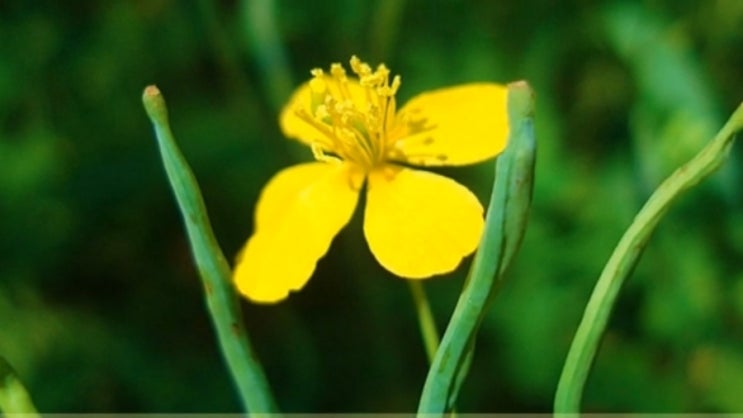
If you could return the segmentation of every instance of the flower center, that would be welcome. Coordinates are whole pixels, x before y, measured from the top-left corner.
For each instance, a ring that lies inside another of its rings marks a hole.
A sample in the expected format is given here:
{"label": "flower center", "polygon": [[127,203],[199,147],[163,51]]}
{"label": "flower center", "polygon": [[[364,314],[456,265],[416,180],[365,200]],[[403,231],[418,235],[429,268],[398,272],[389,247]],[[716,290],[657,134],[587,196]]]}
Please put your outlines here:
{"label": "flower center", "polygon": [[316,159],[323,161],[342,159],[354,162],[367,171],[383,163],[391,150],[389,134],[395,126],[396,103],[394,97],[401,83],[400,75],[395,76],[390,84],[390,71],[381,63],[374,72],[368,64],[353,56],[350,61],[350,66],[358,81],[349,79],[343,66],[337,63],[331,65],[329,75],[319,68],[311,71],[313,78],[310,82],[311,96],[310,112],[303,109],[297,111],[297,115],[323,133],[323,137],[311,145]]}

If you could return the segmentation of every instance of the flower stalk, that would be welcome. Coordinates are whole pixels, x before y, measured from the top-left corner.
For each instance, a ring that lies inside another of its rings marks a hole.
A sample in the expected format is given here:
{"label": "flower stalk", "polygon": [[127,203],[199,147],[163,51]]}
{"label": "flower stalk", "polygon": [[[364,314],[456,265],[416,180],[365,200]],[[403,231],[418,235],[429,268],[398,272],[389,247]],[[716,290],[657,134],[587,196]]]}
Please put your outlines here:
{"label": "flower stalk", "polygon": [[429,363],[433,361],[437,349],[438,349],[440,337],[430,305],[429,301],[422,283],[417,280],[408,280],[412,298],[414,303],[417,315],[423,343]]}

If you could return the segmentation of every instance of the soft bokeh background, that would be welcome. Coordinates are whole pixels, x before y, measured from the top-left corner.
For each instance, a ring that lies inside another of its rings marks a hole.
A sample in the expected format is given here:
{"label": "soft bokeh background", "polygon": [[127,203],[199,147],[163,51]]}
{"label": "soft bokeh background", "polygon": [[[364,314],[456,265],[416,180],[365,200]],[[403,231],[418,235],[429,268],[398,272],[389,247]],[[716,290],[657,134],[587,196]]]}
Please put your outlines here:
{"label": "soft bokeh background", "polygon": [[[216,345],[177,209],[167,184],[139,95],[147,84],[157,83],[168,99],[174,131],[201,184],[217,236],[230,259],[251,232],[253,208],[262,185],[280,168],[311,157],[309,151],[281,137],[275,118],[280,105],[311,68],[347,59],[354,53],[373,63],[384,62],[403,77],[402,101],[423,90],[468,81],[529,79],[538,94],[539,161],[531,225],[519,257],[483,326],[472,371],[458,405],[462,412],[549,411],[562,362],[592,286],[622,232],[657,183],[708,141],[743,97],[743,2],[738,0],[556,1],[461,1],[116,0],[64,2],[0,2],[0,353],[19,371],[42,412],[171,412],[238,411],[240,407]],[[743,411],[743,204],[739,146],[724,170],[682,198],[665,218],[620,299],[583,398],[586,411]],[[407,285],[379,268],[363,242],[360,211],[337,239],[306,289],[277,306],[244,305],[247,326],[282,409],[289,411],[413,412],[427,368]],[[439,325],[447,323],[468,264],[455,274],[427,282]],[[492,178],[492,163],[443,171],[468,185],[486,202]]]}

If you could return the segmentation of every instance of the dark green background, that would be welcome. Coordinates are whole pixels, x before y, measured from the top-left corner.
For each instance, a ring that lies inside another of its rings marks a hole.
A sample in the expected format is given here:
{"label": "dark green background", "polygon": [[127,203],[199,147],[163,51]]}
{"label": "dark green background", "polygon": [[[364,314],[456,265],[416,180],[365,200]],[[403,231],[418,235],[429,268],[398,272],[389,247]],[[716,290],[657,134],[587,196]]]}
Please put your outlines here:
{"label": "dark green background", "polygon": [[[0,350],[28,385],[39,410],[47,412],[174,412],[237,411],[240,407],[216,345],[182,227],[140,99],[143,87],[157,82],[169,102],[174,131],[201,184],[217,236],[230,260],[250,233],[254,204],[263,184],[282,167],[312,158],[309,150],[282,138],[275,116],[293,87],[308,77],[310,69],[358,55],[374,64],[382,61],[403,77],[400,102],[423,90],[469,81],[529,79],[537,93],[538,168],[531,224],[521,252],[482,329],[471,374],[463,390],[458,409],[466,412],[549,411],[561,366],[592,286],[621,233],[660,180],[707,142],[743,97],[743,1],[568,1],[302,1],[114,0],[65,2],[0,2]],[[584,395],[585,411],[743,411],[743,207],[739,149],[721,172],[682,198],[663,221],[621,296]],[[247,326],[282,409],[291,412],[413,412],[427,370],[407,285],[378,266],[365,245],[359,212],[336,240],[305,289],[277,306],[244,305]],[[456,274],[426,282],[439,324],[444,326],[460,290],[468,262]],[[492,163],[441,171],[469,186],[485,203],[492,179]]]}

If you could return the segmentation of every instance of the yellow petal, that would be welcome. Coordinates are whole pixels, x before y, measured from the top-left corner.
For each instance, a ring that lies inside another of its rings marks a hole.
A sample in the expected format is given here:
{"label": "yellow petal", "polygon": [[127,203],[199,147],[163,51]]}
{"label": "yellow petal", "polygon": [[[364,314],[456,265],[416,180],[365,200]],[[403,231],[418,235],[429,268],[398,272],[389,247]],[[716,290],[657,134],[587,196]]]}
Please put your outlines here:
{"label": "yellow petal", "polygon": [[[338,83],[330,77],[325,77],[321,79],[313,79],[303,84],[296,89],[280,114],[279,121],[283,134],[288,137],[310,145],[318,141],[322,141],[327,137],[319,129],[297,115],[297,111],[304,112],[309,115],[314,115],[314,107],[321,103],[325,91],[335,97],[342,97]],[[351,97],[354,104],[358,109],[367,109],[366,91],[356,80],[348,79],[346,84],[347,92]]]}
{"label": "yellow petal", "polygon": [[327,251],[334,237],[350,219],[358,199],[358,183],[351,164],[306,163],[284,169],[271,179],[262,192],[256,210],[256,230],[239,255],[234,273],[234,280],[239,291],[253,301],[267,303],[277,302],[287,297],[290,291],[299,290],[305,285],[314,271],[316,263]]}
{"label": "yellow petal", "polygon": [[453,271],[464,257],[472,253],[478,245],[484,224],[482,207],[477,198],[465,187],[446,177],[423,171],[391,166],[370,172],[364,223],[364,230],[370,249],[381,265],[396,275],[407,278],[424,278]]}
{"label": "yellow petal", "polygon": [[[400,111],[401,120],[408,126],[402,129],[402,138],[394,145],[402,155],[401,160],[408,163],[425,166],[462,165],[477,163],[493,157],[502,152],[506,145],[509,129],[507,113],[507,86],[490,83],[476,83],[441,89],[421,94],[411,99]],[[427,129],[416,133],[421,122]]]}

